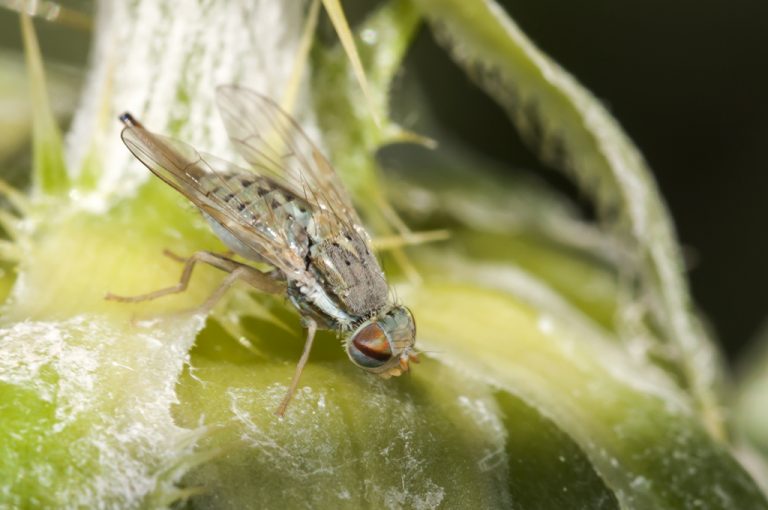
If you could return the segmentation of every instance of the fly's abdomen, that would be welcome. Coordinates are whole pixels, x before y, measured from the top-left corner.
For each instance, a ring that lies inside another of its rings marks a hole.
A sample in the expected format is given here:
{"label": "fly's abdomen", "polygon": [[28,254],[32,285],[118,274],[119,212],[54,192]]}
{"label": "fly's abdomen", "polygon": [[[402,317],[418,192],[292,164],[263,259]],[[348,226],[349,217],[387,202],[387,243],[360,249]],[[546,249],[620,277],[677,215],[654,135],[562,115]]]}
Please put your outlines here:
{"label": "fly's abdomen", "polygon": [[[200,188],[205,194],[241,217],[243,223],[257,230],[263,235],[277,240],[278,236],[287,240],[287,246],[296,254],[304,258],[308,249],[308,240],[307,227],[311,219],[308,207],[304,201],[279,185],[268,179],[257,175],[229,174],[219,174],[207,176],[199,181]],[[264,261],[258,252],[237,238],[212,218],[205,215],[217,235],[230,249],[251,260]]]}

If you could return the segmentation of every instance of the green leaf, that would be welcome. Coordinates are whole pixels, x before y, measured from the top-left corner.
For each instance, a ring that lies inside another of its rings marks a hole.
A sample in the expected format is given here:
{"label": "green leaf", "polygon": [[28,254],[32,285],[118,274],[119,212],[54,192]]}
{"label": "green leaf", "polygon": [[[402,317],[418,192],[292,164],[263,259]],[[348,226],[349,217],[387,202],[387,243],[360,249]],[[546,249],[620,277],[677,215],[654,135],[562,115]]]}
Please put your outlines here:
{"label": "green leaf", "polygon": [[0,441],[3,445],[3,454],[0,458],[0,504],[9,508],[67,508],[94,507],[137,508],[142,501],[151,509],[176,499],[174,483],[178,470],[189,461],[198,431],[180,429],[172,420],[168,409],[175,399],[174,384],[184,364],[189,343],[201,320],[164,321],[148,326],[130,328],[125,321],[113,321],[100,316],[84,314],[68,320],[26,321],[0,327]]}
{"label": "green leaf", "polygon": [[504,172],[481,158],[458,149],[455,143],[448,148],[442,146],[436,151],[399,150],[393,155],[394,149],[388,150],[388,159],[397,160],[399,169],[388,167],[387,186],[394,203],[412,226],[424,229],[442,227],[452,231],[446,245],[479,261],[510,263],[526,271],[546,283],[606,329],[615,330],[619,305],[620,287],[616,273],[618,244],[582,218],[572,204],[537,180],[520,175],[504,178]]}
{"label": "green leaf", "polygon": [[0,464],[0,507],[92,507],[98,504],[124,508],[137,507],[140,502],[151,508],[169,504],[179,497],[174,484],[184,470],[197,459],[192,453],[199,430],[179,428],[173,421],[169,409],[175,398],[174,385],[187,359],[188,351],[204,321],[200,316],[170,314],[196,306],[208,296],[221,277],[209,267],[197,270],[188,292],[151,303],[134,306],[104,301],[107,291],[134,295],[177,282],[181,264],[162,256],[162,250],[171,247],[181,253],[220,246],[193,211],[180,207],[177,195],[160,181],[152,181],[134,198],[126,200],[104,215],[85,213],[62,204],[34,207],[26,219],[41,223],[33,239],[22,239],[23,257],[19,264],[20,275],[0,318],[0,440],[5,448]]}
{"label": "green leaf", "polygon": [[[517,238],[507,228],[478,232],[460,211],[443,209],[461,228],[455,244],[414,250],[427,285],[398,289],[400,299],[415,310],[424,362],[406,376],[384,382],[351,366],[331,332],[319,336],[298,395],[283,420],[273,414],[290,381],[303,341],[297,314],[284,300],[234,291],[210,319],[175,314],[203,302],[222,277],[212,268],[197,268],[187,293],[136,306],[103,301],[104,293],[138,294],[176,283],[181,267],[160,253],[167,247],[184,256],[199,249],[222,249],[201,218],[171,189],[154,179],[131,195],[100,197],[106,206],[99,213],[83,211],[78,193],[33,198],[13,247],[21,250],[20,271],[0,320],[0,466],[0,506],[27,507],[244,508],[248,506],[438,508],[689,508],[766,509],[766,500],[726,446],[708,436],[684,392],[658,367],[635,358],[596,317],[624,304],[604,296],[590,305],[587,288],[597,280],[611,282],[605,271],[581,258],[590,248],[564,249],[570,242],[529,219]],[[377,128],[359,107],[360,92],[341,49],[315,53],[313,92],[332,153],[348,177],[361,170],[358,200],[383,195],[372,153],[395,132]],[[147,99],[157,77],[169,73],[167,95],[153,99],[147,109],[182,133],[190,132],[215,144],[205,107],[192,110],[190,90],[214,67],[206,46],[177,47],[182,80],[159,62],[136,59],[149,68],[140,98]],[[385,112],[389,84],[419,20],[412,4],[402,0],[383,5],[361,28],[361,62],[371,68],[371,93]],[[179,14],[203,24],[180,23],[173,40],[222,41],[222,48],[244,52],[262,48],[224,47],[250,39],[251,23],[230,35],[206,29],[243,20],[215,3]],[[114,183],[123,183],[125,162],[105,167],[112,141],[93,144],[94,183],[111,171]],[[140,25],[146,10],[133,3],[119,22]],[[104,96],[92,100],[101,114],[116,106]],[[237,74],[243,59],[234,57],[224,68]],[[148,33],[161,37],[165,24],[148,26]],[[468,258],[458,255],[464,245],[477,248]],[[538,244],[525,235],[548,232]],[[554,210],[558,201],[537,204]],[[113,90],[103,82],[95,90]]]}
{"label": "green leaf", "polygon": [[768,327],[764,326],[753,343],[754,345],[747,351],[742,360],[738,380],[734,418],[737,428],[762,457],[768,467]]}
{"label": "green leaf", "polygon": [[256,357],[222,338],[213,327],[204,331],[192,353],[191,366],[178,388],[180,400],[174,411],[179,425],[193,427],[203,424],[210,432],[202,441],[203,451],[218,452],[211,462],[192,469],[182,481],[188,488],[201,487],[201,492],[189,501],[189,508],[244,508],[258,500],[260,506],[331,508],[464,508],[475,504],[483,508],[561,508],[564,500],[580,508],[617,508],[615,499],[575,443],[538,412],[510,395],[497,393],[488,386],[428,359],[408,377],[386,381],[366,375],[350,365],[331,336],[322,334],[305,373],[301,389],[284,420],[272,414],[282,398],[302,346],[301,336],[259,326],[253,329],[254,342],[271,353],[268,358]]}
{"label": "green leaf", "polygon": [[571,438],[534,408],[508,393],[497,392],[496,397],[502,413],[507,434],[506,450],[509,461],[509,487],[515,508],[536,509],[588,508],[594,510],[619,509],[617,498],[596,472],[582,450],[575,444]]}
{"label": "green leaf", "polygon": [[458,372],[468,374],[520,397],[549,418],[584,451],[597,472],[615,494],[622,508],[644,509],[693,508],[703,504],[708,508],[749,509],[768,508],[768,502],[750,477],[733,458],[727,448],[709,435],[681,393],[667,380],[599,338],[585,337],[559,317],[530,306],[508,292],[486,289],[467,283],[447,283],[438,281],[400,294],[419,319],[420,344]]}
{"label": "green leaf", "polygon": [[[274,352],[271,361],[215,360],[193,355],[191,375],[182,379],[176,415],[178,423],[189,427],[202,422],[214,433],[200,446],[222,452],[211,462],[189,473],[183,483],[204,487],[203,492],[192,500],[192,508],[244,508],[256,501],[263,507],[359,508],[368,506],[383,508],[434,508],[447,503],[461,507],[474,503],[486,508],[508,505],[507,465],[504,461],[504,434],[491,393],[482,385],[464,385],[447,370],[430,362],[411,379],[390,384],[365,375],[337,356],[319,354],[303,375],[302,388],[283,420],[273,415],[288,385],[295,359],[275,359]],[[296,334],[290,341],[295,351],[302,348]],[[323,338],[334,350],[339,351],[337,342]]]}
{"label": "green leaf", "polygon": [[604,220],[615,227],[628,244],[628,253],[637,254],[625,262],[625,268],[632,268],[642,285],[643,295],[638,298],[639,303],[650,300],[653,304],[648,311],[654,324],[663,331],[664,342],[674,346],[677,352],[675,359],[709,429],[717,436],[723,436],[723,419],[720,410],[721,361],[693,309],[684,275],[682,258],[669,215],[646,163],[636,148],[599,101],[548,57],[538,50],[500,6],[492,0],[414,0],[441,41],[460,65],[506,110],[522,135],[548,163],[571,173],[582,188],[598,205]]}

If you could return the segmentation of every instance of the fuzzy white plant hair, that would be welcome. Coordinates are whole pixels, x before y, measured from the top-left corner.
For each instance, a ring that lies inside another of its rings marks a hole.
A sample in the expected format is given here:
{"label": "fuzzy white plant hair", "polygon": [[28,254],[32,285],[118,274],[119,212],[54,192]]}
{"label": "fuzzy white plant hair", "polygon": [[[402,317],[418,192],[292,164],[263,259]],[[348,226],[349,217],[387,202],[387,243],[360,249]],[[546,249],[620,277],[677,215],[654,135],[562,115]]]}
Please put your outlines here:
{"label": "fuzzy white plant hair", "polygon": [[150,175],[126,150],[119,137],[120,126],[116,116],[126,109],[138,115],[151,129],[177,137],[204,151],[227,157],[233,153],[215,107],[214,94],[216,85],[237,83],[278,98],[289,77],[301,36],[306,4],[300,0],[282,1],[265,0],[245,1],[205,2],[198,0],[160,0],[129,2],[104,0],[98,3],[94,35],[86,84],[66,143],[68,167],[73,174],[80,172],[87,157],[95,156],[100,165],[98,189],[93,205],[99,205],[101,196],[131,194]]}

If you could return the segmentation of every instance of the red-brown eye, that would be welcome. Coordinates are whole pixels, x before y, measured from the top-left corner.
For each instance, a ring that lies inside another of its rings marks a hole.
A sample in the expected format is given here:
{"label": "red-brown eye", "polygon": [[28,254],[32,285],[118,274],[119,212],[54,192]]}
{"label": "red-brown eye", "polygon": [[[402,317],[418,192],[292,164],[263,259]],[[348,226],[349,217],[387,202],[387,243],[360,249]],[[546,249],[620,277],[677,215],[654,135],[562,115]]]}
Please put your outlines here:
{"label": "red-brown eye", "polygon": [[376,368],[381,366],[392,358],[392,352],[389,340],[380,325],[374,322],[358,330],[352,339],[348,346],[348,352],[353,361],[360,366],[366,368]]}

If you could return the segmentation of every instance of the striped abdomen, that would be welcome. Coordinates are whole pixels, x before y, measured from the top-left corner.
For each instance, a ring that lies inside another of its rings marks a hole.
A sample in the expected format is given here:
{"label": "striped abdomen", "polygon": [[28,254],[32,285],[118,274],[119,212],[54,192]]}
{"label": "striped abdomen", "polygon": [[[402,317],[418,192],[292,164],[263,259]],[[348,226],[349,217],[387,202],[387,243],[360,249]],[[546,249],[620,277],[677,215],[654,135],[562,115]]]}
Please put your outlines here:
{"label": "striped abdomen", "polygon": [[[305,201],[267,178],[250,174],[218,174],[201,177],[198,183],[202,192],[242,218],[242,223],[254,228],[264,235],[271,238],[286,237],[288,242],[287,247],[302,258],[306,256],[308,244],[307,228],[311,220],[311,214]],[[215,232],[230,249],[251,260],[265,261],[254,248],[245,245],[209,216],[205,215]]]}

